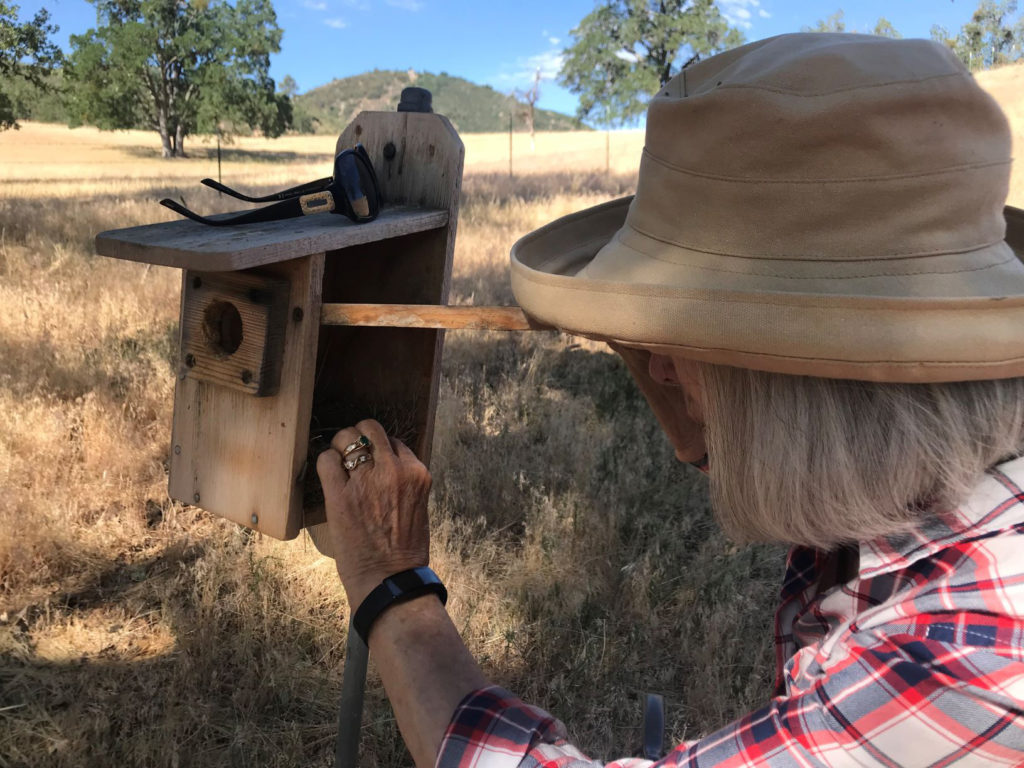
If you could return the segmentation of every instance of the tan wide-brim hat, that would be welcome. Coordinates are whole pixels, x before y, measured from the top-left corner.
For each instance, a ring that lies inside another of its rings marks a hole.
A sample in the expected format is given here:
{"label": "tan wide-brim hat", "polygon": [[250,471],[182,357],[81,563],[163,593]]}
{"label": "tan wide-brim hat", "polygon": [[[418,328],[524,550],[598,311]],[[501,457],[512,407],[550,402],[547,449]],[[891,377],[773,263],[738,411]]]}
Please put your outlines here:
{"label": "tan wide-brim hat", "polygon": [[894,40],[864,35],[806,33],[780,36],[740,47],[686,68],[651,100],[636,195],[564,217],[522,238],[512,249],[511,284],[519,304],[533,319],[577,334],[716,363],[784,373],[875,381],[935,382],[1024,376],[1024,211],[1004,206],[1009,187],[1011,135],[1005,116],[946,46],[925,40]]}

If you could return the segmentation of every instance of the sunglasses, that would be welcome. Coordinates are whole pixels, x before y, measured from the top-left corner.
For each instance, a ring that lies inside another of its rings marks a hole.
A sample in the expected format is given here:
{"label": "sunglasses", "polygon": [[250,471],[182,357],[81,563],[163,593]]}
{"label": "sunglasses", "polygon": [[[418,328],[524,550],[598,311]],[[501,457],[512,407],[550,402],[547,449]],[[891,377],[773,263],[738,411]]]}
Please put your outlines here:
{"label": "sunglasses", "polygon": [[353,148],[342,151],[335,158],[333,176],[306,183],[274,194],[258,197],[246,195],[208,178],[202,179],[202,184],[240,200],[257,203],[270,202],[275,204],[229,217],[213,219],[199,215],[171,199],[162,199],[160,203],[183,216],[206,225],[219,226],[264,222],[323,213],[333,213],[345,215],[355,223],[371,222],[378,217],[382,201],[378,180],[368,154],[360,143]]}

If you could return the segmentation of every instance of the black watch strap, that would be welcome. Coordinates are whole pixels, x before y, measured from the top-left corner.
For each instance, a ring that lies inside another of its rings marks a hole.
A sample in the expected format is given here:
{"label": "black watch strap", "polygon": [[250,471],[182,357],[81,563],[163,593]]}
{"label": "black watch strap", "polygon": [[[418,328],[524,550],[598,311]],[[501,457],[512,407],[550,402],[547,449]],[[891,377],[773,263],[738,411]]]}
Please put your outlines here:
{"label": "black watch strap", "polygon": [[423,566],[401,572],[388,577],[367,596],[356,610],[352,620],[353,626],[365,644],[368,640],[369,632],[376,619],[386,610],[393,605],[412,598],[431,593],[436,594],[444,606],[447,600],[447,591],[438,576],[429,567]]}

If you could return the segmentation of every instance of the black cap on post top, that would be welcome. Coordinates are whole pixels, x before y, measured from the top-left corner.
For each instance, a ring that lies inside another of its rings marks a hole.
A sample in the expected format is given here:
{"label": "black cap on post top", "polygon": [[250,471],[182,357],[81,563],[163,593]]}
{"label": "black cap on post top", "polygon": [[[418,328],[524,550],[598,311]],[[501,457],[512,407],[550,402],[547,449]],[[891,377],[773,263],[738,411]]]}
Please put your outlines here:
{"label": "black cap on post top", "polygon": [[398,104],[397,111],[402,112],[411,112],[432,113],[432,96],[429,90],[418,87],[407,87],[402,90],[399,106]]}

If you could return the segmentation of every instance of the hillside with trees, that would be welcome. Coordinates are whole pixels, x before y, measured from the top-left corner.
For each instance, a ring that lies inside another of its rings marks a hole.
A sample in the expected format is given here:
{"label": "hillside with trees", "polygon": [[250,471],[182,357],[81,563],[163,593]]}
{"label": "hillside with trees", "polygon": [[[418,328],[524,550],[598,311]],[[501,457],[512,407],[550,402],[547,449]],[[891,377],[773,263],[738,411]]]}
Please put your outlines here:
{"label": "hillside with trees", "polygon": [[[527,130],[528,104],[517,101],[489,86],[475,84],[465,79],[447,74],[418,73],[414,71],[373,70],[364,74],[338,79],[294,97],[293,127],[299,132],[337,134],[362,110],[394,111],[403,88],[413,85],[432,91],[434,111],[448,117],[460,132],[494,132],[508,129],[510,108],[515,130]],[[536,109],[534,116],[535,129],[541,131],[570,130],[582,127],[572,117],[548,110]]]}

